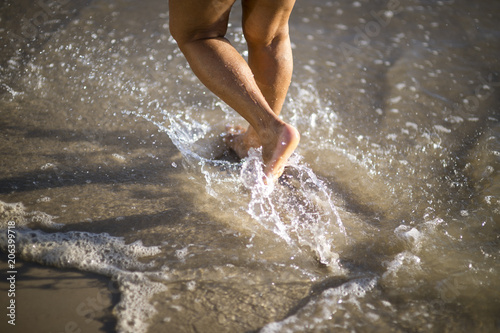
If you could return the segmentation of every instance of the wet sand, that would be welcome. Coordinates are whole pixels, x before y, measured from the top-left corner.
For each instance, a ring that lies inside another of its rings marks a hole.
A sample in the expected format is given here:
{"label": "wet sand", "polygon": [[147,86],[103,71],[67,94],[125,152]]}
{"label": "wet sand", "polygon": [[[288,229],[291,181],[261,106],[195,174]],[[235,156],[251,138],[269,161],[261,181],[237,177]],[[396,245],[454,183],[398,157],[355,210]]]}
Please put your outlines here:
{"label": "wet sand", "polygon": [[[117,230],[125,225],[135,225],[140,219],[126,221],[118,226],[113,219],[127,214],[126,210],[155,211],[161,199],[145,200],[140,193],[147,193],[147,186],[156,183],[159,188],[168,177],[162,175],[170,169],[175,173],[175,169],[161,162],[149,164],[141,161],[147,153],[159,155],[157,149],[144,149],[140,154],[136,152],[143,140],[158,132],[155,126],[143,126],[144,133],[132,134],[119,128],[103,129],[90,119],[84,119],[81,125],[67,127],[66,116],[54,108],[45,108],[43,103],[29,107],[29,118],[12,110],[1,110],[0,125],[1,129],[0,142],[0,198],[7,202],[23,202],[29,207],[37,206],[59,217],[61,221],[74,225],[72,230],[88,230],[90,220],[103,220],[101,232],[120,234]],[[69,269],[53,268],[16,259],[16,289],[15,293],[16,309],[15,326],[8,324],[5,314],[9,299],[7,296],[9,285],[3,277],[0,283],[2,316],[0,332],[115,332],[116,321],[111,311],[120,299],[116,285],[108,278],[101,275]],[[19,65],[23,68],[51,37],[77,17],[81,8],[89,5],[91,1],[75,1],[58,8],[56,3],[48,2],[52,9],[35,5],[30,1],[3,2],[2,13],[2,36],[5,43],[0,54],[0,65],[4,72],[19,47],[21,56]],[[101,196],[94,203],[111,198],[116,190],[114,184],[119,184],[120,190],[130,192],[128,203],[120,194],[120,203],[104,213],[98,205],[88,203],[88,195]],[[101,170],[84,159],[86,154],[95,156],[96,152],[112,166],[105,170]],[[169,144],[167,135],[158,140],[167,143],[168,158],[163,156],[166,160],[179,162],[180,155],[173,145]],[[0,270],[5,277],[8,270],[6,253],[1,253]],[[3,76],[3,83],[15,87],[20,76]],[[71,198],[57,192],[67,186],[75,187],[75,195]],[[95,188],[83,196],[78,195],[78,187],[91,185]],[[38,16],[43,22],[34,29],[32,24],[25,23]],[[69,155],[64,153],[69,145],[80,148]],[[2,95],[10,94],[3,84],[0,88]],[[64,142],[62,147],[54,149],[55,142]],[[107,153],[105,146],[112,146],[113,153]],[[126,142],[118,137],[126,135],[130,138]],[[161,179],[151,177],[161,171]],[[126,170],[135,169],[137,174],[132,175]],[[57,204],[52,206],[50,200],[54,198]],[[134,135],[135,142],[129,140]],[[140,178],[148,178],[141,183]],[[92,224],[94,232],[97,224]]]}
{"label": "wet sand", "polygon": [[[16,307],[15,327],[3,319],[0,323],[0,331],[6,332],[113,332],[117,321],[112,314],[112,309],[118,300],[118,291],[110,280],[97,274],[85,273],[74,270],[62,270],[25,262],[17,261],[16,265],[17,274],[15,295]],[[0,291],[2,295],[0,305],[3,310],[9,306],[7,296],[9,285],[3,278],[0,284]],[[2,253],[0,268],[5,273],[8,269],[6,256]]]}
{"label": "wet sand", "polygon": [[[166,166],[164,161],[181,164],[179,153],[164,134],[158,133],[157,128],[146,123],[133,126],[137,133],[121,132],[128,137],[127,141],[119,140],[121,130],[107,130],[98,128],[91,120],[75,128],[66,126],[64,118],[56,109],[44,109],[33,107],[28,118],[15,112],[3,113],[1,121],[0,154],[5,157],[0,162],[0,200],[7,202],[22,202],[29,208],[36,207],[56,217],[55,221],[67,224],[62,230],[102,232],[117,236],[126,235],[129,230],[162,223],[152,215],[157,215],[178,221],[180,213],[173,209],[158,211],[158,207],[175,207],[185,200],[169,189],[176,184],[177,167]],[[1,332],[115,332],[116,318],[111,311],[121,298],[115,285],[106,276],[69,269],[52,268],[17,259],[16,264],[16,323],[15,328],[2,319],[0,326]],[[157,148],[149,144],[147,148],[142,148],[144,139],[152,135],[164,143],[163,156]],[[0,297],[2,310],[6,308],[8,284],[3,278],[0,282]],[[6,254],[2,253],[0,268],[2,274],[8,271]],[[94,165],[96,154],[98,163],[108,164],[108,168],[101,168]],[[150,162],[146,154],[154,154],[161,157]],[[73,154],[64,154],[67,145],[72,146]],[[68,187],[73,188],[71,198],[64,194]],[[110,205],[101,205],[106,201],[115,201]],[[58,142],[64,144],[58,149],[54,149]],[[157,193],[154,197],[149,196],[150,191]],[[143,239],[147,243],[148,235]]]}
{"label": "wet sand", "polygon": [[[15,293],[16,309],[15,326],[8,323],[9,318],[5,317],[9,300],[7,296],[10,284],[3,278],[0,282],[0,305],[3,310],[0,325],[1,332],[113,332],[117,321],[112,315],[112,308],[117,302],[118,295],[109,279],[100,275],[72,270],[62,270],[24,261],[17,259],[16,264],[16,288]],[[10,59],[14,56],[18,45],[24,55],[23,62],[29,61],[32,50],[38,49],[56,32],[78,15],[78,10],[87,1],[76,1],[65,7],[64,11],[54,11],[50,20],[58,19],[62,21],[50,23],[46,12],[39,6],[34,6],[31,1],[6,1],[1,6],[3,47],[0,53],[0,65],[4,74]],[[6,116],[6,110],[2,110],[0,123],[2,127],[1,144],[2,159],[0,173],[3,180],[7,175],[26,172],[19,160],[24,156],[27,162],[31,161],[30,154],[19,149],[14,155],[8,147],[13,139],[24,137],[29,127],[22,120]],[[2,276],[6,278],[8,269],[6,253],[1,253],[0,266]],[[28,19],[38,16],[45,21],[34,30],[32,25],[26,25]],[[2,183],[0,190],[5,197],[6,184]],[[6,82],[4,75],[3,83],[12,83],[17,77],[10,77],[11,82]],[[26,43],[28,37],[33,37],[31,43]],[[14,180],[10,183],[16,183],[22,186],[20,182]],[[18,42],[14,42],[13,36],[17,36]],[[2,94],[9,93],[3,89]],[[15,146],[20,148],[28,145]]]}
{"label": "wet sand", "polygon": [[[386,10],[386,1],[314,2],[315,6],[299,5],[294,13],[292,28],[296,59],[295,76],[287,109],[282,113],[296,121],[304,135],[299,152],[334,193],[351,238],[349,247],[336,243],[342,262],[353,274],[331,273],[307,250],[301,252],[258,224],[260,215],[248,223],[245,201],[230,196],[237,192],[244,199],[248,191],[235,191],[222,170],[189,166],[173,139],[161,126],[170,122],[166,115],[189,115],[188,124],[213,122],[210,134],[194,130],[186,135],[203,137],[182,153],[203,151],[203,141],[216,146],[217,131],[225,125],[219,114],[230,113],[201,88],[168,38],[167,2],[87,1],[72,2],[49,18],[46,11],[28,1],[12,1],[3,7],[1,36],[15,41],[0,52],[2,71],[0,122],[0,201],[23,203],[27,211],[53,215],[53,222],[65,224],[60,230],[35,225],[49,234],[77,231],[122,237],[127,245],[140,239],[145,246],[160,246],[164,252],[152,261],[158,263],[158,273],[172,279],[166,282],[170,292],[160,293],[150,302],[157,310],[149,332],[183,328],[190,332],[209,327],[215,333],[224,328],[236,331],[254,330],[290,318],[300,324],[314,323],[371,326],[373,318],[382,318],[378,328],[396,331],[416,330],[428,324],[435,331],[467,328],[490,333],[500,326],[494,315],[500,304],[490,296],[497,292],[498,220],[498,83],[498,33],[487,1],[480,2],[485,9],[468,2],[409,1],[400,16]],[[32,256],[42,264],[17,261],[17,331],[79,332],[114,332],[118,318],[111,311],[121,299],[104,275],[48,266],[76,267],[78,263],[45,260],[43,255]],[[379,277],[380,285],[360,303],[361,308],[345,308],[321,294],[360,277]],[[355,30],[379,27],[370,11],[382,12],[388,25],[364,41]],[[37,17],[44,28],[22,32],[24,22]],[[350,60],[333,43],[344,43],[354,59]],[[469,106],[464,100],[471,97],[482,98],[476,109]],[[6,300],[7,284],[2,279],[0,300]],[[290,213],[303,198],[293,196]],[[240,48],[238,30],[230,36]],[[321,318],[329,310],[335,318]],[[137,291],[124,284],[129,295]],[[0,269],[6,272],[4,255]],[[374,303],[379,313],[371,313]]]}

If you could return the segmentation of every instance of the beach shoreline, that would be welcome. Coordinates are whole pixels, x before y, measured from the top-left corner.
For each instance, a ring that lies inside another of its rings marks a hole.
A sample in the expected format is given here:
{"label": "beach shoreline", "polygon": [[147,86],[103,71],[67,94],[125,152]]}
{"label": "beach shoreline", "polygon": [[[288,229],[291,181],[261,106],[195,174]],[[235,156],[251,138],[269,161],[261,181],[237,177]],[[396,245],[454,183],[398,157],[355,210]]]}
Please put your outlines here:
{"label": "beach shoreline", "polygon": [[[2,332],[92,332],[115,332],[116,318],[112,315],[112,310],[119,300],[119,293],[112,281],[108,278],[97,274],[79,271],[75,269],[60,269],[23,261],[16,261],[16,270],[15,297],[7,297],[9,290],[9,283],[4,279],[0,280],[1,306],[3,313],[0,328]],[[15,300],[15,321],[6,316],[9,299]],[[5,274],[8,270],[6,254],[0,253],[0,271]]]}
{"label": "beach shoreline", "polygon": [[[238,163],[219,159],[225,149],[221,135],[227,125],[245,125],[238,115],[209,91],[196,78],[169,32],[168,1],[16,1],[10,0],[0,7],[0,40],[7,42],[0,56],[0,244],[2,332],[185,332],[368,331],[491,332],[499,330],[500,292],[498,238],[500,231],[500,127],[498,90],[500,85],[499,3],[488,1],[323,1],[297,2],[289,24],[294,53],[294,76],[281,117],[301,131],[301,142],[284,175],[270,193],[255,185],[252,176],[261,165],[258,151]],[[236,1],[227,38],[247,58],[241,19],[241,3]],[[15,327],[8,324],[8,304],[15,300]]]}

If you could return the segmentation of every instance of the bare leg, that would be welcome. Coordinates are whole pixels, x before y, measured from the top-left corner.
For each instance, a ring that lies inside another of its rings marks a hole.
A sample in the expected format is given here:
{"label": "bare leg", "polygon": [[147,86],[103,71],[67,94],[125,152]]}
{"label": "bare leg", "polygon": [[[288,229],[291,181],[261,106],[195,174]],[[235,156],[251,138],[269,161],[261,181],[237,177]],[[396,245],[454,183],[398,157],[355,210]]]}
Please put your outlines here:
{"label": "bare leg", "polygon": [[243,0],[243,31],[248,45],[249,57],[248,61],[251,69],[255,76],[255,79],[261,91],[269,105],[273,110],[275,114],[279,115],[288,91],[291,80],[293,67],[293,61],[288,28],[288,20],[294,4],[295,0],[284,0],[280,1],[268,0]]}
{"label": "bare leg", "polygon": [[[259,0],[243,1],[243,30],[248,45],[249,57],[248,63],[253,73],[258,86],[270,107],[276,115],[280,114],[291,81],[293,66],[292,53],[288,31],[288,19],[293,7],[295,0],[279,1]],[[257,133],[250,125],[246,132],[239,129],[229,132],[227,142],[240,157],[246,157],[249,149],[259,147],[260,143]]]}
{"label": "bare leg", "polygon": [[235,0],[170,0],[170,27],[172,35],[176,40],[194,72],[205,85],[248,121],[256,133],[263,149],[264,172],[268,178],[277,179],[283,171],[284,164],[295,149],[299,141],[299,135],[296,129],[280,120],[266,100],[259,87],[248,64],[224,37],[226,32],[229,12]]}

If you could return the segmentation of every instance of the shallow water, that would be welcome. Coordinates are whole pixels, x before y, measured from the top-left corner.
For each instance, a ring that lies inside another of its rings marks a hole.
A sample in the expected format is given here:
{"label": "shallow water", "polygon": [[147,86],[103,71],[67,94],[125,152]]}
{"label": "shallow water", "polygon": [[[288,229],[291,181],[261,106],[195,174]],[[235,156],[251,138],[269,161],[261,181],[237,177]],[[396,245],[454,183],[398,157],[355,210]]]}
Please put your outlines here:
{"label": "shallow water", "polygon": [[[239,163],[226,155],[221,136],[226,124],[244,124],[237,115],[197,82],[168,32],[168,7],[166,1],[96,1],[50,2],[44,12],[37,4],[6,2],[2,8],[2,41],[8,41],[1,55],[0,190],[2,229],[15,220],[19,258],[61,268],[70,267],[106,275],[116,281],[122,297],[114,310],[119,332],[218,332],[222,331],[311,332],[349,331],[364,332],[492,332],[500,329],[499,237],[500,195],[499,78],[500,30],[496,24],[500,11],[499,1],[298,1],[290,22],[294,54],[294,77],[282,115],[299,129],[303,139],[285,174],[271,191],[259,184],[259,151]],[[238,4],[231,18],[230,41],[245,55]],[[1,251],[8,249],[5,231],[0,238]]]}

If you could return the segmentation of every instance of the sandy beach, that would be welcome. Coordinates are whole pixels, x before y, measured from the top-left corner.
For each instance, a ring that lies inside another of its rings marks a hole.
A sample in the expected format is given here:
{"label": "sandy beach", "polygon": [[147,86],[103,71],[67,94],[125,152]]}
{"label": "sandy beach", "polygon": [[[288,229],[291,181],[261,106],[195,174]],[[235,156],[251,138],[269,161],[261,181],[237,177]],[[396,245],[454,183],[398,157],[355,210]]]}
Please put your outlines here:
{"label": "sandy beach", "polygon": [[[499,242],[500,226],[500,82],[499,3],[494,1],[422,0],[298,1],[290,21],[295,72],[281,116],[301,131],[301,143],[272,191],[256,182],[261,167],[258,149],[241,162],[230,155],[221,135],[227,125],[246,125],[237,114],[206,89],[193,74],[169,33],[168,1],[11,1],[0,4],[0,272],[1,332],[210,332],[445,332],[497,332],[500,328]],[[247,55],[241,24],[241,4],[236,2],[227,37],[245,59]],[[15,301],[15,326],[10,324],[8,305]]]}
{"label": "sandy beach", "polygon": [[[35,264],[20,261],[16,264],[17,274],[15,298],[16,302],[16,308],[15,327],[3,319],[0,325],[2,332],[109,332],[114,330],[116,320],[112,315],[112,308],[117,302],[117,291],[110,280],[96,274],[84,273],[73,270],[63,270],[50,268]],[[7,295],[10,285],[2,281],[0,291],[3,295]],[[7,258],[3,255],[0,268],[3,272],[7,271]],[[8,308],[7,297],[2,297],[2,309]]]}

